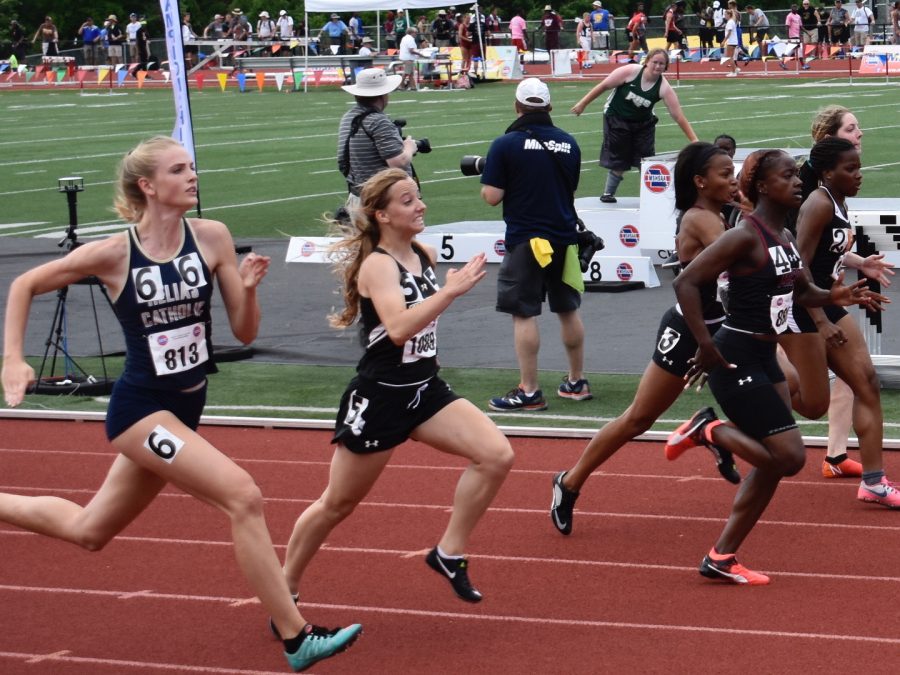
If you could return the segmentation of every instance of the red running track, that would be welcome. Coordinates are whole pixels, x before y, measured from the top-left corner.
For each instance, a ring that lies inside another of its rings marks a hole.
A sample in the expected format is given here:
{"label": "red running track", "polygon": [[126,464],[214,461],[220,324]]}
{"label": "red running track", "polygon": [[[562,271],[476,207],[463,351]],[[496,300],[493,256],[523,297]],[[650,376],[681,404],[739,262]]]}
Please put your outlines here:
{"label": "red running track", "polygon": [[[695,568],[719,532],[736,489],[718,477],[706,452],[689,453],[676,463],[665,462],[659,443],[630,443],[585,485],[570,538],[559,535],[548,520],[551,476],[579,456],[585,441],[515,438],[516,466],[470,544],[471,576],[486,598],[477,606],[461,602],[422,559],[442,533],[461,462],[413,442],[399,449],[369,498],[336,531],[310,567],[301,589],[302,609],[309,619],[329,625],[362,622],[366,631],[351,651],[312,667],[315,673],[690,673],[713,671],[748,673],[846,673],[866,665],[890,673],[900,658],[899,576],[897,566],[900,514],[855,501],[855,482],[820,479],[821,450],[811,450],[807,469],[784,482],[766,514],[741,551],[742,562],[773,576],[769,587],[736,587],[700,578]],[[282,673],[287,669],[277,642],[269,634],[264,611],[252,597],[233,560],[226,521],[217,511],[168,488],[136,522],[99,554],[0,525],[0,672],[29,674]],[[57,494],[84,503],[100,483],[113,457],[99,423],[0,421],[0,490],[29,494]],[[296,515],[324,488],[331,451],[326,432],[206,427],[202,433],[253,473],[264,493],[269,524],[281,555]],[[900,471],[895,457],[888,457],[890,476]]]}

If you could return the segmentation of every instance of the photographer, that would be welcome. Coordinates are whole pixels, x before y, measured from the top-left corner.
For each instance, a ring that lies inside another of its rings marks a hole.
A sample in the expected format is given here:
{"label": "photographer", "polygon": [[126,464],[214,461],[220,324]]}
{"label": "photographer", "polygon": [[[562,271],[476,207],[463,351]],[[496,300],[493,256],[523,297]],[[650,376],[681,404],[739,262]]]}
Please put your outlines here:
{"label": "photographer", "polygon": [[362,185],[370,177],[388,167],[402,169],[412,176],[413,172],[411,161],[419,149],[419,144],[411,137],[403,138],[399,128],[383,111],[388,103],[388,94],[398,87],[402,79],[401,75],[387,75],[384,70],[377,68],[360,70],[354,85],[346,85],[341,88],[353,95],[357,103],[341,118],[337,148],[338,168],[347,180],[350,197],[348,203],[356,202]]}
{"label": "photographer", "polygon": [[577,255],[577,219],[573,199],[580,175],[581,151],[574,138],[552,124],[550,94],[547,85],[537,78],[527,78],[517,86],[515,106],[517,118],[504,135],[494,140],[484,163],[481,196],[492,206],[503,203],[506,254],[499,270],[496,310],[513,316],[515,348],[520,368],[520,384],[505,395],[490,399],[489,408],[500,411],[547,409],[547,404],[539,387],[537,360],[540,342],[538,321],[544,297],[548,298],[550,311],[558,315],[569,364],[569,372],[558,389],[559,396],[576,400],[590,400],[591,392],[582,372],[584,329],[579,313],[582,284]]}

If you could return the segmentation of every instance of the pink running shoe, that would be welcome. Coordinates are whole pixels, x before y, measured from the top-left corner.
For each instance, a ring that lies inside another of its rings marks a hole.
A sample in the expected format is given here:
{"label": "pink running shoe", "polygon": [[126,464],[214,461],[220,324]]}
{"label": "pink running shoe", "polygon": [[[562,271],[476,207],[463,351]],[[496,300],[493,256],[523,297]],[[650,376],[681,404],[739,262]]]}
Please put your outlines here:
{"label": "pink running shoe", "polygon": [[893,509],[900,509],[900,492],[890,483],[886,477],[882,477],[880,483],[873,485],[868,485],[864,482],[861,482],[858,492],[857,497],[860,501],[880,504]]}

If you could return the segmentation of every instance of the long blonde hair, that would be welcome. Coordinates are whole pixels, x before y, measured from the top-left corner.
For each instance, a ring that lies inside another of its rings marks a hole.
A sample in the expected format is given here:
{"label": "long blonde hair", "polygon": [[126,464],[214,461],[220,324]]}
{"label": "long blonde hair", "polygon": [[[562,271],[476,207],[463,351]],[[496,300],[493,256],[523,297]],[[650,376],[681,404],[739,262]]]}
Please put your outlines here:
{"label": "long blonde hair", "polygon": [[404,170],[397,168],[389,168],[381,171],[370,178],[363,184],[360,195],[360,204],[352,213],[352,225],[342,227],[336,220],[332,223],[343,238],[330,247],[330,253],[336,275],[341,279],[344,310],[329,314],[329,322],[332,327],[345,328],[351,325],[359,314],[360,295],[358,288],[358,275],[362,263],[379,243],[381,236],[380,227],[375,215],[377,211],[386,209],[390,201],[389,194],[390,188],[397,183],[410,178]]}
{"label": "long blonde hair", "polygon": [[133,224],[140,221],[147,207],[146,196],[138,185],[139,178],[151,178],[159,166],[158,158],[160,154],[172,147],[183,147],[178,141],[170,137],[161,135],[152,137],[140,143],[121,160],[118,169],[115,191],[114,208],[123,219]]}

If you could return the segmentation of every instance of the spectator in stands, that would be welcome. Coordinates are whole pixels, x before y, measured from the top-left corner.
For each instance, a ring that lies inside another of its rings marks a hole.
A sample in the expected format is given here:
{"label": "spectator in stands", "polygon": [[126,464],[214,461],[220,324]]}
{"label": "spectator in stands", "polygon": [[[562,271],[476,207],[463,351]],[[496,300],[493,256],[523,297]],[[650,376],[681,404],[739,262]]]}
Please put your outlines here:
{"label": "spectator in stands", "polygon": [[404,139],[397,127],[384,112],[388,104],[388,95],[398,87],[404,78],[400,75],[388,75],[381,68],[370,68],[358,72],[355,85],[345,85],[341,88],[355,97],[357,103],[343,115],[339,125],[337,151],[338,168],[347,181],[348,189],[348,208],[357,205],[362,184],[381,170],[389,167],[402,169],[412,176],[412,159],[417,151],[416,141],[410,137]]}
{"label": "spectator in stands", "polygon": [[142,16],[138,19],[139,27],[135,34],[135,41],[137,50],[138,60],[137,66],[132,69],[131,73],[136,79],[138,71],[158,70],[159,66],[153,59],[150,49],[150,37],[147,28],[147,22],[146,17]]}
{"label": "spectator in stands", "polygon": [[891,24],[892,28],[892,44],[896,45],[900,45],[900,0],[896,0],[894,3],[890,13]]}
{"label": "spectator in stands", "polygon": [[353,49],[360,49],[364,35],[364,30],[361,18],[357,12],[352,12],[348,24],[349,38],[353,45]]}
{"label": "spectator in stands", "polygon": [[590,21],[592,30],[591,37],[591,45],[593,49],[602,50],[607,50],[609,47],[609,38],[612,20],[612,16],[608,10],[604,9],[600,0],[594,0],[593,4],[593,9],[590,13]]}
{"label": "spectator in stands", "polygon": [[276,22],[276,33],[279,40],[290,43],[294,36],[294,20],[285,9],[279,11],[279,18]]}
{"label": "spectator in stands", "polygon": [[403,90],[407,90],[411,89],[418,90],[418,71],[416,61],[417,58],[429,58],[428,53],[419,50],[417,39],[418,30],[411,26],[406,30],[406,34],[401,41],[399,51],[399,58],[403,65],[403,79],[399,89]]}
{"label": "spectator in stands", "polygon": [[[373,56],[377,53],[372,47],[374,41],[369,37],[367,36],[362,38],[361,42],[361,46],[358,51],[358,56]],[[373,63],[372,59],[367,61],[361,61],[355,64],[354,65],[358,68],[373,68]]]}
{"label": "spectator in stands", "polygon": [[395,24],[395,15],[393,11],[388,11],[384,22],[382,28],[385,34],[386,48],[390,50],[396,49],[397,41],[394,30]]}
{"label": "spectator in stands", "polygon": [[579,61],[582,68],[590,68],[594,65],[591,60],[591,55],[593,28],[589,12],[585,12],[576,27],[576,34],[580,49]]}
{"label": "spectator in stands", "polygon": [[849,40],[849,32],[850,16],[847,10],[844,8],[841,0],[835,0],[835,4],[829,15],[829,21],[828,25],[829,35],[829,42],[834,46],[840,46],[842,50],[840,55],[849,52],[850,47]]}
{"label": "spectator in stands", "polygon": [[191,44],[199,38],[192,28],[191,19],[191,13],[185,12],[182,19],[182,38],[185,62],[189,70],[196,65],[199,51],[199,45]]}
{"label": "spectator in stands", "polygon": [[10,20],[10,34],[12,54],[20,63],[24,64],[27,52],[26,35],[20,24],[15,20]]}
{"label": "spectator in stands", "polygon": [[107,60],[110,65],[116,65],[124,62],[124,43],[126,39],[125,35],[118,23],[116,15],[110,14],[107,20],[107,27],[108,55]]}
{"label": "spectator in stands", "polygon": [[398,45],[406,34],[407,29],[410,25],[404,10],[398,8],[394,24],[394,32],[396,41]]}
{"label": "spectator in stands", "polygon": [[[252,31],[249,21],[245,15],[241,14],[239,10],[236,10],[231,13],[231,19],[229,24],[229,28],[225,36],[237,42],[246,42],[251,39]],[[234,51],[240,51],[239,47]]]}
{"label": "spectator in stands", "polygon": [[42,45],[42,55],[46,57],[49,56],[58,56],[58,31],[50,16],[45,16],[45,20],[38,28],[32,40],[33,45],[40,37]]}
{"label": "spectator in stands", "polygon": [[[801,50],[802,34],[802,19],[800,15],[798,5],[792,4],[790,12],[786,15],[785,22],[787,30],[787,40],[789,44],[794,45],[794,50]],[[779,65],[783,70],[787,70],[787,66],[784,60],[788,57],[786,49]],[[802,59],[802,55],[798,51],[794,51],[795,56]],[[809,66],[804,64],[802,69],[809,69]]]}
{"label": "spectator in stands", "polygon": [[725,8],[723,8],[720,0],[715,0],[712,4],[714,29],[716,33],[715,42],[721,44],[724,40],[726,20],[725,15]]}
{"label": "spectator in stands", "polygon": [[461,18],[457,25],[457,42],[459,46],[461,54],[461,58],[460,73],[467,73],[471,66],[471,61],[473,41],[470,25],[470,15],[465,13]]}
{"label": "spectator in stands", "polygon": [[820,58],[828,58],[831,42],[830,19],[830,12],[824,5],[816,9],[819,17],[818,34],[818,39]]}
{"label": "spectator in stands", "polygon": [[447,17],[447,12],[442,9],[437,12],[437,17],[432,23],[431,29],[435,46],[439,48],[450,47],[451,33],[453,29],[453,24]]}
{"label": "spectator in stands", "polygon": [[856,0],[856,7],[853,11],[851,17],[851,21],[854,25],[853,33],[851,39],[854,46],[863,47],[869,43],[870,37],[870,24],[874,23],[874,17],[872,11],[862,3],[865,0]]}
{"label": "spectator in stands", "polygon": [[629,52],[632,62],[636,62],[635,55],[639,47],[645,53],[649,53],[649,49],[646,38],[646,28],[648,20],[644,10],[644,3],[638,3],[634,12],[627,25],[626,29],[630,36]]}
{"label": "spectator in stands", "polygon": [[204,39],[218,40],[223,39],[225,33],[224,20],[224,16],[220,14],[215,14],[212,22],[204,29],[203,36]]}
{"label": "spectator in stands", "polygon": [[[330,21],[319,31],[320,53],[326,53],[330,50],[333,53],[341,54],[345,53],[344,45],[346,44],[349,33],[349,29],[338,14],[334,13],[330,15]],[[329,49],[336,46],[338,50]],[[325,40],[322,39],[325,35]]]}
{"label": "spectator in stands", "polygon": [[768,19],[763,11],[759,8],[749,4],[745,8],[750,19],[750,24],[753,31],[750,38],[750,42],[757,41],[760,51],[760,60],[765,60],[768,55],[768,46],[767,37],[770,30],[770,25]]}
{"label": "spectator in stands", "polygon": [[92,17],[87,17],[85,21],[79,29],[78,36],[82,43],[82,48],[85,64],[93,66],[98,64],[97,57],[97,51],[100,40],[100,30],[94,23]]}
{"label": "spectator in stands", "polygon": [[519,54],[520,62],[522,65],[522,74],[526,73],[524,66],[524,55],[528,48],[527,37],[526,38],[527,25],[522,15],[522,10],[519,8],[513,8],[513,17],[509,23],[512,45],[516,47]]}
{"label": "spectator in stands", "polygon": [[126,41],[128,49],[127,59],[129,63],[136,63],[140,61],[136,41],[136,34],[141,25],[137,13],[131,13],[129,17],[129,22],[125,27]]}
{"label": "spectator in stands", "polygon": [[502,32],[502,20],[499,16],[497,7],[493,6],[490,13],[485,18],[485,27],[486,31],[485,38],[485,44],[496,45],[500,45],[500,38],[496,36]]}
{"label": "spectator in stands", "polygon": [[686,36],[684,32],[683,23],[684,9],[686,5],[685,0],[678,0],[673,4],[669,5],[665,11],[664,18],[664,28],[667,50],[677,49],[681,49],[686,42]]}
{"label": "spectator in stands", "polygon": [[551,5],[545,5],[544,12],[540,24],[539,30],[545,33],[545,47],[548,52],[559,48],[559,35],[562,28],[562,18],[552,9]]}
{"label": "spectator in stands", "polygon": [[[256,32],[256,36],[259,41],[266,43],[273,41],[276,35],[276,27],[275,22],[271,20],[269,13],[266,10],[259,13],[259,19],[257,23]],[[262,51],[266,55],[271,55],[271,45],[266,44]]]}
{"label": "spectator in stands", "polygon": [[[806,57],[805,48],[806,45],[815,45],[814,50],[817,57],[819,39],[818,26],[820,19],[818,10],[812,6],[810,0],[803,0],[798,12],[802,24],[801,40],[804,47],[804,51],[803,56]],[[804,64],[806,69],[808,69],[808,64]]]}

